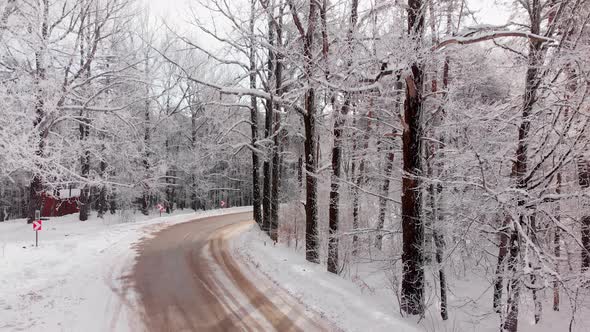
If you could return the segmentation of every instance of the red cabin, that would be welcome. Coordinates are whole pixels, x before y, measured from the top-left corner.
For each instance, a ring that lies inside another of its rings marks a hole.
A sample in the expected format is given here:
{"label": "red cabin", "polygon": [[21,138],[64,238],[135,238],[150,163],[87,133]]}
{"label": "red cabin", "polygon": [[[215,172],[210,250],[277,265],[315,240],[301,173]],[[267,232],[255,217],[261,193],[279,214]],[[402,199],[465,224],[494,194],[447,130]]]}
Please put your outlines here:
{"label": "red cabin", "polygon": [[59,190],[55,194],[47,192],[42,193],[42,202],[43,200],[41,215],[43,217],[57,217],[77,213],[79,212],[79,189],[71,190]]}

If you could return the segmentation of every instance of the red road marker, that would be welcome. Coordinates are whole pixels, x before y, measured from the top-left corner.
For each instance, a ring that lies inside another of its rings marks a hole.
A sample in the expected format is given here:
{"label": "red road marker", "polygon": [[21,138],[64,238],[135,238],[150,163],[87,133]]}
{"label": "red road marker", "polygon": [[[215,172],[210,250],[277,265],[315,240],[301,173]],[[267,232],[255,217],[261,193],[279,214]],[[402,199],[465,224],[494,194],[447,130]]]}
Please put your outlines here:
{"label": "red road marker", "polygon": [[35,220],[37,221],[33,221],[33,229],[34,231],[38,231],[42,230],[42,220]]}

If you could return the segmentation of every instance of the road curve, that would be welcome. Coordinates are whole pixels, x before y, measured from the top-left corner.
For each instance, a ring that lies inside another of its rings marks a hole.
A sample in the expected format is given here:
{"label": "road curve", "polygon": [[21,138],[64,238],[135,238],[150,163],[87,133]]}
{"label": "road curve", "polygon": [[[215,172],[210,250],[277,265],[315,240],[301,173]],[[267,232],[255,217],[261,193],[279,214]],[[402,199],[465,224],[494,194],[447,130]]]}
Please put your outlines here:
{"label": "road curve", "polygon": [[142,306],[141,317],[146,331],[153,331],[325,331],[331,329],[315,315],[304,308],[293,298],[277,287],[265,277],[258,274],[245,264],[236,261],[230,252],[228,240],[251,225],[252,213],[240,213],[220,216],[203,218],[190,222],[172,226],[156,233],[154,237],[144,241],[138,246],[139,254],[130,279],[139,295],[139,300]]}

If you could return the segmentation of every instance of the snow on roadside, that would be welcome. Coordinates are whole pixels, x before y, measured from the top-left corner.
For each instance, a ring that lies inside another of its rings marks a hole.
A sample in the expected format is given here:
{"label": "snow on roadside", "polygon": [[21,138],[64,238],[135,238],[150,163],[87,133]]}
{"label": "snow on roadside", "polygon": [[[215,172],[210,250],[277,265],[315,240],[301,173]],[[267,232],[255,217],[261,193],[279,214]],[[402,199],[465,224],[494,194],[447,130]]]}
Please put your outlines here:
{"label": "snow on roadside", "polygon": [[273,245],[269,238],[254,225],[248,230],[242,233],[232,242],[234,253],[242,257],[258,271],[263,273],[313,311],[317,312],[344,331],[365,331],[369,330],[373,332],[386,331],[408,332],[421,331],[419,327],[405,320],[398,314],[392,312],[391,300],[387,300],[362,292],[356,284],[327,272],[324,266],[308,263],[301,254],[281,244]]}
{"label": "snow on roadside", "polygon": [[209,216],[250,211],[249,207],[186,213],[178,212],[174,215],[161,217],[149,216],[135,222],[119,223],[111,216],[104,220],[94,218],[85,222],[76,221],[77,214],[44,221],[38,249],[34,245],[34,233],[31,226],[22,219],[0,223],[0,331],[124,331],[141,329],[135,315],[136,296],[124,278],[133,266],[135,255],[134,244],[158,230],[171,225]]}

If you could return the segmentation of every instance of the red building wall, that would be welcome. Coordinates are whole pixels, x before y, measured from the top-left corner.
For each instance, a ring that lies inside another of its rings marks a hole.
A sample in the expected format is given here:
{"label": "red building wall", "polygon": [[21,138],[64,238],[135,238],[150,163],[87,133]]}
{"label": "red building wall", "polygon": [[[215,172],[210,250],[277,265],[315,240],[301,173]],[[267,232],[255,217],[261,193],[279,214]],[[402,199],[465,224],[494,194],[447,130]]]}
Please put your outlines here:
{"label": "red building wall", "polygon": [[62,216],[79,212],[79,206],[78,197],[74,197],[63,199],[51,195],[46,193],[42,193],[43,207],[41,213],[41,217],[55,217]]}

